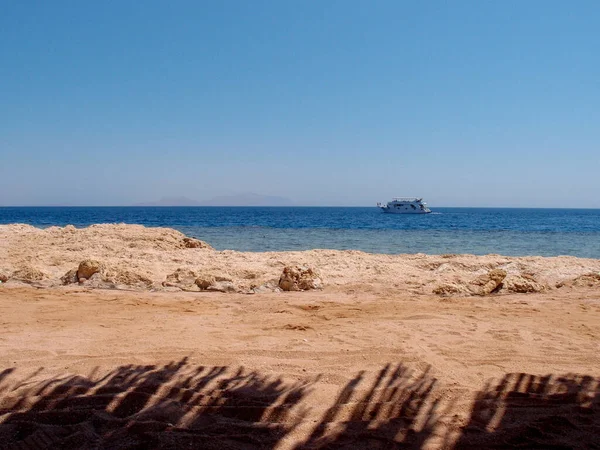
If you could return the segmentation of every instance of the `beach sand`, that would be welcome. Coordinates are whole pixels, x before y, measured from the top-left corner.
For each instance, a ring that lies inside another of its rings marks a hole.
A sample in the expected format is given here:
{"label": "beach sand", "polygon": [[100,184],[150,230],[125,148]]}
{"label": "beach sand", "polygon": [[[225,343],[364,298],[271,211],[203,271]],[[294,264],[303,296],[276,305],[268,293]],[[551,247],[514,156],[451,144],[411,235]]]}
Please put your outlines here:
{"label": "beach sand", "polygon": [[[600,261],[565,257],[553,258],[456,255],[372,255],[359,252],[321,251],[270,253],[217,252],[207,247],[188,248],[179,232],[126,225],[101,225],[78,230],[71,227],[40,230],[24,225],[0,226],[0,273],[7,280],[0,285],[0,448],[219,448],[594,448],[600,429]],[[276,287],[284,266],[314,267],[324,288],[300,292],[282,292]],[[202,291],[190,276],[167,278],[177,270],[201,277],[220,277],[235,293]],[[86,259],[100,262],[102,269],[88,280],[64,284],[60,279]],[[482,283],[493,269],[506,275],[490,293],[482,296]]]}

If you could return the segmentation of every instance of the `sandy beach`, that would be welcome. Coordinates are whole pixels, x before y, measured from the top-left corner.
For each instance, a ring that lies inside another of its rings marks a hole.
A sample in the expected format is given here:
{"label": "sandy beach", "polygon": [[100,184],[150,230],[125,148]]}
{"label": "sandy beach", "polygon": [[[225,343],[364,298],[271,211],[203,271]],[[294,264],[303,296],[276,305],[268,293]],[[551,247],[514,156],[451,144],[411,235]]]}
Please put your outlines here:
{"label": "sandy beach", "polygon": [[600,260],[565,257],[552,258],[457,255],[380,255],[351,251],[314,250],[305,252],[251,253],[217,251],[174,230],[130,225],[97,225],[82,229],[52,227],[44,230],[25,225],[0,225],[0,403],[0,448],[508,448],[595,448],[600,430]]}

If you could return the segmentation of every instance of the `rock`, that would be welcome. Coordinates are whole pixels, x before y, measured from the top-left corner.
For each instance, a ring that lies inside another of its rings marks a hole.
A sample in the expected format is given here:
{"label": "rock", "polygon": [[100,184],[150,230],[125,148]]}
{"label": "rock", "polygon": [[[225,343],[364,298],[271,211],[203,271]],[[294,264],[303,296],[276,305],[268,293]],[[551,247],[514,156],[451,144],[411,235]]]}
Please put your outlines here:
{"label": "rock", "polygon": [[124,285],[134,287],[138,287],[149,288],[152,284],[152,280],[144,276],[134,272],[126,270],[111,270],[104,274],[103,279],[104,282],[109,282],[115,285]]}
{"label": "rock", "polygon": [[470,295],[471,293],[464,284],[447,283],[438,286],[433,289],[433,293],[437,295],[445,296],[460,295]]}
{"label": "rock", "polygon": [[12,274],[11,278],[21,281],[27,282],[40,281],[45,278],[45,274],[39,270],[32,267],[25,267],[20,269],[19,269]]}
{"label": "rock", "polygon": [[505,270],[501,269],[493,269],[487,274],[490,280],[493,281],[498,284],[502,283],[502,282],[505,278],[507,276],[507,272]]}
{"label": "rock", "polygon": [[66,274],[61,277],[61,281],[63,285],[66,285],[78,282],[77,271],[77,269],[71,269],[73,270],[69,270]]}
{"label": "rock", "polygon": [[85,260],[80,263],[77,272],[77,278],[79,279],[83,278],[88,279],[93,275],[101,271],[103,267],[101,263],[95,260]]}
{"label": "rock", "polygon": [[591,273],[585,274],[579,276],[574,279],[566,281],[561,282],[556,285],[557,288],[561,288],[566,286],[571,287],[592,287],[600,285],[600,273],[595,273]]}
{"label": "rock", "polygon": [[503,285],[502,289],[509,292],[520,293],[529,293],[542,292],[546,290],[546,286],[537,282],[533,278],[529,276],[509,275],[503,281]]}
{"label": "rock", "polygon": [[214,285],[216,281],[214,276],[205,274],[204,274],[196,278],[195,283],[201,290],[205,290],[209,288],[210,286]]}
{"label": "rock", "polygon": [[472,290],[473,294],[478,295],[487,295],[491,293],[495,292],[501,288],[503,281],[507,275],[506,271],[499,269],[494,269],[486,274],[482,275],[473,281],[472,284],[475,286],[479,286],[479,288],[473,288]]}
{"label": "rock", "polygon": [[9,277],[8,275],[2,272],[0,272],[0,282],[6,283],[8,281]]}
{"label": "rock", "polygon": [[469,284],[468,283],[459,281],[442,284],[434,288],[432,292],[435,294],[443,296],[462,295],[488,295],[493,292],[496,292],[503,287],[503,281],[507,275],[506,271],[499,269],[493,269],[487,273],[479,276]]}
{"label": "rock", "polygon": [[[116,288],[115,284],[107,280],[105,280],[103,275],[99,271],[93,275],[89,279],[85,280],[86,287],[95,288],[108,289],[112,289]],[[78,281],[82,282],[81,279]]]}
{"label": "rock", "polygon": [[322,288],[322,281],[314,269],[298,266],[292,267],[287,265],[283,270],[283,272],[279,280],[278,285],[283,291],[301,291],[313,289],[318,289]]}
{"label": "rock", "polygon": [[176,271],[166,276],[166,281],[161,284],[167,287],[181,287],[179,288],[188,287],[194,285],[196,279],[198,275],[194,272],[188,269],[178,268]]}
{"label": "rock", "polygon": [[152,280],[144,276],[131,271],[107,268],[102,264],[97,261],[91,260],[85,260],[80,263],[78,269],[72,269],[60,278],[63,285],[78,283],[93,288],[101,288],[105,289],[116,288],[120,285],[131,287],[150,288],[152,285]]}
{"label": "rock", "polygon": [[184,247],[187,248],[198,248],[209,249],[213,249],[209,244],[203,241],[193,238],[185,237],[183,240]]}

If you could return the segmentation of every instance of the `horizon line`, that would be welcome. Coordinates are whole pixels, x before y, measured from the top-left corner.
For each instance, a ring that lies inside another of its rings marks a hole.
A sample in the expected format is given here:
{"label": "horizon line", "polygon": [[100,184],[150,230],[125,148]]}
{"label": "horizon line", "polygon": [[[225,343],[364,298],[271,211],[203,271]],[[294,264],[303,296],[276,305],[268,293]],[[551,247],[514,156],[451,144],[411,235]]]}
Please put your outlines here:
{"label": "horizon line", "polygon": [[[307,204],[291,205],[150,205],[146,206],[142,205],[63,205],[58,204],[54,205],[0,205],[0,208],[377,208],[377,205],[311,205]],[[536,206],[440,206],[435,206],[427,205],[433,208],[457,208],[467,209],[474,208],[497,209],[589,209],[591,210],[600,209],[600,206],[596,207],[590,207],[586,206],[580,207],[558,207]]]}

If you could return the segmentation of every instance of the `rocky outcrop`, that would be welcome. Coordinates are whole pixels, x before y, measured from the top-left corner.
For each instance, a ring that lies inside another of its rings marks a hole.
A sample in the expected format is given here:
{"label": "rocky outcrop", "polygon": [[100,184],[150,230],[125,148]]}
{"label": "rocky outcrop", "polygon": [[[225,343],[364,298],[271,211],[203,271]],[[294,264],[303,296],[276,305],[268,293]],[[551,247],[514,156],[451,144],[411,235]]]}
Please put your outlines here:
{"label": "rocky outcrop", "polygon": [[124,270],[116,268],[110,268],[96,260],[84,260],[79,265],[77,269],[70,270],[61,277],[61,281],[63,285],[75,283],[79,283],[88,287],[101,288],[116,288],[123,286],[137,288],[149,288],[153,285],[152,280],[145,276],[129,270]]}
{"label": "rocky outcrop", "polygon": [[486,273],[481,275],[469,283],[465,280],[457,280],[453,282],[444,283],[435,287],[432,292],[437,295],[445,296],[462,295],[470,296],[471,295],[481,295],[483,296],[500,291],[504,287],[503,283],[507,276],[506,271],[499,269],[493,269]]}
{"label": "rocky outcrop", "polygon": [[470,287],[474,295],[488,295],[501,289],[503,281],[507,275],[507,271],[500,269],[494,269],[485,274],[480,276],[473,281]]}
{"label": "rocky outcrop", "polygon": [[283,272],[279,280],[278,285],[283,291],[301,291],[322,288],[322,281],[314,269],[305,267],[295,266],[292,267],[288,266],[283,269]]}
{"label": "rocky outcrop", "polygon": [[176,271],[166,276],[166,280],[162,284],[166,287],[177,287],[181,289],[188,289],[195,286],[195,281],[197,277],[196,273],[189,269],[178,268]]}
{"label": "rocky outcrop", "polygon": [[70,284],[79,282],[77,274],[78,270],[76,269],[71,269],[61,277],[61,281],[63,285],[66,285]]}
{"label": "rocky outcrop", "polygon": [[[557,285],[579,287],[600,286],[600,259],[526,257],[516,258],[494,255],[427,255],[423,254],[395,255],[371,254],[354,251],[314,250],[299,252],[241,252],[230,250],[216,251],[200,240],[171,229],[119,224],[101,224],[84,228],[66,227],[50,227],[42,229],[22,224],[0,225],[0,272],[8,282],[3,288],[28,282],[40,288],[81,283],[86,289],[97,286],[105,288],[127,287],[127,283],[150,289],[204,291],[215,285],[218,290],[230,291],[232,282],[237,292],[265,292],[313,289],[322,285],[321,280],[325,280],[332,290],[364,292],[393,289],[399,293],[456,296],[523,293],[554,289]],[[492,269],[503,269],[507,274],[503,280],[504,272],[496,273]],[[318,274],[312,274],[308,267],[318,270]],[[37,268],[37,272],[22,268]]]}
{"label": "rocky outcrop", "polygon": [[514,293],[530,293],[543,292],[548,288],[546,286],[536,281],[532,276],[526,275],[508,275],[503,281],[502,291]]}
{"label": "rocky outcrop", "polygon": [[526,274],[512,274],[508,275],[506,271],[501,269],[494,269],[485,274],[481,275],[469,283],[465,281],[457,281],[453,283],[444,283],[434,288],[432,292],[437,295],[445,296],[464,295],[488,295],[494,293],[533,293],[546,291],[549,287],[537,281],[532,275]]}
{"label": "rocky outcrop", "polygon": [[434,288],[433,291],[434,294],[442,296],[465,295],[471,295],[472,293],[464,284],[458,283],[445,283]]}
{"label": "rocky outcrop", "polygon": [[596,273],[592,272],[592,273],[583,274],[571,280],[561,282],[556,285],[557,288],[568,287],[591,287],[600,286],[600,273]]}
{"label": "rocky outcrop", "polygon": [[[85,260],[80,262],[77,269],[71,269],[60,278],[62,284],[66,285],[79,282],[79,283],[83,283],[98,274],[102,275],[104,269],[104,265],[98,261],[94,260]],[[97,275],[95,278],[98,279]]]}
{"label": "rocky outcrop", "polygon": [[232,292],[242,292],[230,277],[221,275],[214,275],[210,273],[203,273],[198,276],[195,281],[195,285],[201,290],[231,293]]}
{"label": "rocky outcrop", "polygon": [[13,272],[12,276],[9,278],[28,283],[39,281],[43,280],[46,276],[43,272],[35,268],[31,267],[23,267]]}
{"label": "rocky outcrop", "polygon": [[129,270],[118,270],[108,270],[102,277],[102,281],[111,283],[116,287],[123,285],[128,287],[147,288],[152,287],[152,280],[145,276]]}
{"label": "rocky outcrop", "polygon": [[216,282],[215,278],[213,275],[207,274],[202,274],[196,278],[195,283],[201,290],[206,290],[211,286],[213,286]]}

